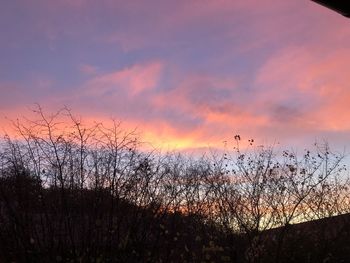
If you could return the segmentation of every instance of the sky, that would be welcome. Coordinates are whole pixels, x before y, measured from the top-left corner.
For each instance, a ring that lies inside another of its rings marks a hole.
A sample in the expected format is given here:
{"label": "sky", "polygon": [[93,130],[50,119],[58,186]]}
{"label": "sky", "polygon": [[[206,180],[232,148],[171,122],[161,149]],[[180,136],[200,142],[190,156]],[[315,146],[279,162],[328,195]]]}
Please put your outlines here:
{"label": "sky", "polygon": [[137,128],[143,139],[156,147],[183,150],[223,147],[225,141],[233,141],[234,135],[240,134],[242,138],[263,142],[278,142],[289,147],[310,145],[317,140],[326,140],[336,147],[349,146],[350,138],[350,20],[328,9],[309,1],[271,0],[211,0],[144,0],[140,1],[98,0],[55,0],[1,0],[0,7],[0,123],[3,128],[9,126],[8,119],[25,116],[34,104],[39,103],[48,113],[67,105],[73,112],[87,120],[107,121],[113,118],[121,120],[125,129]]}

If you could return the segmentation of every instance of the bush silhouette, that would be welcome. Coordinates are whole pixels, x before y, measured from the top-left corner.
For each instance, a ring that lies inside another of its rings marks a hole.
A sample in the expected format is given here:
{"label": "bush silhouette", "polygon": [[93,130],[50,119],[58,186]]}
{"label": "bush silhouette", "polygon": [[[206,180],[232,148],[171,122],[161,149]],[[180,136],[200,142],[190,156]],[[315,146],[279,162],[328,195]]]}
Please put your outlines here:
{"label": "bush silhouette", "polygon": [[349,210],[348,179],[342,162],[344,155],[331,152],[327,144],[317,146],[314,152],[306,151],[301,156],[291,151],[283,151],[280,155],[271,147],[254,147],[254,140],[248,140],[249,149],[242,150],[240,146],[242,139],[238,134],[234,137],[235,149],[220,156],[192,158],[174,153],[164,154],[144,150],[134,132],[124,132],[116,121],[109,127],[98,123],[87,127],[66,109],[47,116],[39,106],[36,112],[39,118],[34,121],[13,123],[20,137],[7,136],[1,141],[0,157],[0,261],[5,262],[301,262],[340,262],[349,257]]}

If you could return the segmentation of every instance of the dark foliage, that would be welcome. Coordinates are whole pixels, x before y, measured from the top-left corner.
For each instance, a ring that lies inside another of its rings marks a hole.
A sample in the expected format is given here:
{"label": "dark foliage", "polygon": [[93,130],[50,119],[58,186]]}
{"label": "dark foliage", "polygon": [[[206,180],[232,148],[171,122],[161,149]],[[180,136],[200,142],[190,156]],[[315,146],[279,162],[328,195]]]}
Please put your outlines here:
{"label": "dark foliage", "polygon": [[287,150],[278,155],[272,147],[254,147],[254,140],[248,140],[248,148],[242,152],[240,145],[243,141],[240,135],[234,136],[235,147],[221,156],[190,158],[175,154],[162,154],[142,149],[134,132],[124,133],[120,128],[120,124],[114,122],[110,128],[98,123],[90,127],[85,126],[66,109],[47,117],[38,106],[36,113],[40,119],[23,123],[14,123],[19,138],[7,136],[1,141],[0,152],[0,262],[276,262],[345,262],[350,256],[350,216],[349,177],[342,163],[344,155],[331,152],[327,144],[317,145],[314,152],[307,150],[301,155]]}

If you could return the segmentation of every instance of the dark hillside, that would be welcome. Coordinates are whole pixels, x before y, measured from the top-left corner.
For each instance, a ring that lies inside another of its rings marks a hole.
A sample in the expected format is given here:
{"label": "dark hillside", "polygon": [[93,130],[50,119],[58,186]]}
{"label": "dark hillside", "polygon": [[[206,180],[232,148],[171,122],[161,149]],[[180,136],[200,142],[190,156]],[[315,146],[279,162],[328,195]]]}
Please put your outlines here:
{"label": "dark hillside", "polygon": [[114,197],[105,190],[74,190],[50,188],[46,189],[42,188],[39,181],[23,171],[16,175],[2,178],[0,184],[1,203],[0,262],[129,262],[198,262],[208,260],[219,262],[227,262],[236,256],[231,247],[227,247],[229,238],[233,237],[224,232],[216,225],[206,221],[198,215],[183,215],[178,212],[173,213],[163,212],[161,207],[156,203],[147,207],[139,207],[125,200]]}
{"label": "dark hillside", "polygon": [[349,214],[302,223],[264,231],[256,234],[253,242],[249,242],[248,237],[223,230],[220,226],[197,215],[185,215],[178,212],[173,213],[163,212],[159,204],[141,208],[127,201],[113,197],[105,190],[75,190],[48,188],[42,188],[39,180],[32,177],[24,170],[20,170],[15,176],[9,174],[1,179],[0,190],[1,200],[0,262],[248,262],[246,255],[252,253],[258,253],[251,262],[346,262],[350,255],[350,218]]}
{"label": "dark hillside", "polygon": [[289,225],[279,228],[266,231],[263,235],[261,262],[271,262],[271,258],[277,259],[277,262],[349,262],[350,256],[350,214],[346,214],[297,224]]}

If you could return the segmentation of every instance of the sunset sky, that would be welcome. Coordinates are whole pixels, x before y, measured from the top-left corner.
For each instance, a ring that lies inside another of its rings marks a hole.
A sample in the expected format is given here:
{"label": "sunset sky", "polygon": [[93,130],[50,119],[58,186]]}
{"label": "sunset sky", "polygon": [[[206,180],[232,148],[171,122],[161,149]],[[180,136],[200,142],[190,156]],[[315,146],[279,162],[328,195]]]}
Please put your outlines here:
{"label": "sunset sky", "polygon": [[29,108],[39,102],[48,113],[65,105],[88,120],[107,120],[112,117],[121,120],[126,128],[138,127],[143,139],[158,147],[184,149],[193,149],[223,146],[223,141],[232,141],[235,134],[262,142],[277,141],[286,146],[310,145],[316,140],[327,140],[337,147],[350,145],[350,20],[310,1],[270,0],[241,0],[237,1],[215,0],[145,0],[141,1],[83,0],[13,0],[0,2],[0,121],[3,128],[8,124],[6,118],[25,116]]}

